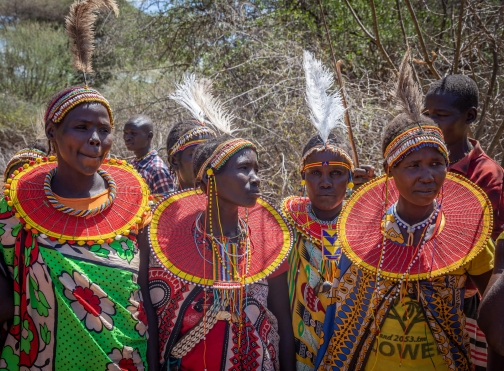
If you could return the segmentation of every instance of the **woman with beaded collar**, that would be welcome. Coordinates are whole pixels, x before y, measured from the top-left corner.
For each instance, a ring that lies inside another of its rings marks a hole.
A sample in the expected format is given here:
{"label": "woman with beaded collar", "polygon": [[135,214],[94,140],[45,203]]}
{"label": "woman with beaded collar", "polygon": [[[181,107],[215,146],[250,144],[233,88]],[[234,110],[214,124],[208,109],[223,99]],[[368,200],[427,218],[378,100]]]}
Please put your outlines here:
{"label": "woman with beaded collar", "polygon": [[[310,121],[318,131],[318,135],[313,136],[304,147],[300,169],[302,177],[302,185],[305,191],[305,197],[291,196],[282,201],[282,211],[296,232],[295,244],[289,258],[290,268],[288,278],[291,308],[296,347],[296,367],[298,371],[313,370],[326,309],[329,303],[330,287],[340,253],[337,243],[336,225],[346,194],[353,186],[354,165],[350,155],[351,151],[349,143],[344,139],[346,127],[342,121],[344,110],[339,93],[331,94],[326,93],[333,85],[333,75],[310,53],[305,50],[303,65],[306,77],[306,99],[311,112]],[[330,134],[332,129],[339,129],[338,135]],[[369,173],[371,176],[375,168],[369,167]]]}
{"label": "woman with beaded collar", "polygon": [[490,277],[493,264],[494,247],[490,237],[492,221],[491,206],[483,191],[469,181],[446,172],[448,155],[441,131],[432,120],[423,116],[421,94],[413,81],[408,52],[401,65],[397,90],[397,96],[403,111],[386,126],[382,146],[384,154],[386,175],[370,182],[357,191],[343,208],[338,224],[338,232],[342,253],[333,287],[334,297],[327,309],[323,332],[323,341],[316,360],[317,370],[390,370],[399,367],[408,370],[461,370],[468,371],[472,369],[469,341],[462,309],[466,278],[470,277],[483,292]]}
{"label": "woman with beaded collar", "polygon": [[[84,86],[64,88],[50,99],[45,116],[45,132],[55,155],[39,158],[15,170],[5,185],[4,198],[10,208],[0,215],[2,227],[0,231],[0,257],[12,281],[14,296],[14,318],[0,356],[0,368],[11,370],[119,370],[127,367],[131,370],[145,370],[147,366],[147,344],[145,311],[139,284],[140,262],[135,235],[147,221],[149,192],[146,183],[124,160],[106,160],[112,143],[113,116],[108,102],[97,90]],[[117,6],[112,1],[107,3],[79,1],[72,5],[66,26],[75,36],[91,32],[80,17],[93,20],[94,13],[103,8],[117,12]],[[81,70],[90,72],[89,60],[85,63],[79,59]],[[143,261],[145,276],[147,278],[146,261]],[[86,29],[75,30],[77,23]],[[82,46],[82,41],[77,36],[76,44]]]}
{"label": "woman with beaded collar", "polygon": [[[215,127],[225,134],[198,146],[193,156],[194,174],[198,188],[175,193],[159,203],[154,211],[149,235],[152,252],[169,276],[150,277],[150,291],[156,312],[150,328],[150,336],[158,338],[162,370],[200,370],[217,371],[240,370],[292,370],[294,366],[294,346],[290,321],[286,275],[286,258],[292,246],[292,232],[280,213],[260,197],[257,152],[255,145],[246,140],[232,137],[229,117],[206,88],[196,94],[206,94],[204,100],[190,98],[191,102],[213,102],[210,107],[205,104],[200,106]],[[167,284],[170,289],[162,290]]]}

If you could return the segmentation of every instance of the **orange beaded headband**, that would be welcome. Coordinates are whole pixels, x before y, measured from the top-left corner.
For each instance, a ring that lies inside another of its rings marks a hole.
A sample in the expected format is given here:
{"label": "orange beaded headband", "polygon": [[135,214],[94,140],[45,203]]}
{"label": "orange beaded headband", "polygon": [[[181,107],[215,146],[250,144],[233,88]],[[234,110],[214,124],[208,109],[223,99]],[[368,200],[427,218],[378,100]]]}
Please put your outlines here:
{"label": "orange beaded headband", "polygon": [[307,164],[302,168],[301,172],[305,172],[307,169],[320,166],[340,166],[345,168],[351,171],[352,169],[350,165],[344,162],[336,162],[330,161],[328,162],[319,162]]}
{"label": "orange beaded headband", "polygon": [[303,172],[306,170],[305,162],[308,157],[312,154],[316,152],[320,152],[327,151],[334,153],[343,157],[346,161],[346,165],[350,171],[354,172],[354,166],[353,161],[349,155],[342,149],[333,145],[329,144],[323,145],[325,144],[321,144],[314,147],[307,151],[301,160],[300,171]]}
{"label": "orange beaded headband", "polygon": [[95,102],[104,105],[108,112],[111,126],[114,126],[113,115],[108,101],[96,90],[91,88],[78,86],[80,87],[74,87],[64,91],[61,95],[52,101],[47,110],[44,118],[46,123],[50,121],[57,123],[61,122],[68,112],[79,104]]}
{"label": "orange beaded headband", "polygon": [[256,146],[251,142],[240,138],[236,138],[224,142],[220,144],[202,165],[197,173],[196,180],[201,180],[203,176],[205,169],[209,166],[214,170],[218,170],[235,154],[241,150],[248,147],[252,149],[257,152]]}

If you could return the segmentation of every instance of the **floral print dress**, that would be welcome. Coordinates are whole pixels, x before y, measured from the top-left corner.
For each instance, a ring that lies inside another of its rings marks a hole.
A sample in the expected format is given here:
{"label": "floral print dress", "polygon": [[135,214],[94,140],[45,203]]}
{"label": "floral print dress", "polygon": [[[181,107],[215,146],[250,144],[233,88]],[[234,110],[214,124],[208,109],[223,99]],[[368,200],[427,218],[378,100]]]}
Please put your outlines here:
{"label": "floral print dress", "polygon": [[0,261],[13,280],[15,312],[4,346],[0,351],[0,371],[33,370],[90,370],[117,371],[122,370],[135,371],[146,370],[147,322],[137,278],[139,269],[139,253],[135,241],[124,236],[109,243],[80,246],[76,244],[60,243],[55,239],[23,229],[19,219],[14,216],[3,199],[0,203]]}

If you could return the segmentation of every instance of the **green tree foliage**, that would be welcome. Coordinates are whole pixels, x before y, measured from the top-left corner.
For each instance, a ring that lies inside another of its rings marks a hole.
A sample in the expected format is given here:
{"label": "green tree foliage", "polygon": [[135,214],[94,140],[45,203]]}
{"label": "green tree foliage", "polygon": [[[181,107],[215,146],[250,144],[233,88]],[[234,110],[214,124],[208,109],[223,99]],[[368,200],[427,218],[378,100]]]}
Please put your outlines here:
{"label": "green tree foliage", "polygon": [[33,103],[39,103],[44,101],[57,90],[71,82],[72,76],[70,57],[68,50],[68,41],[60,27],[47,23],[39,23],[31,21],[19,21],[12,26],[4,27],[0,32],[0,41],[2,45],[0,52],[0,87],[5,93]]}

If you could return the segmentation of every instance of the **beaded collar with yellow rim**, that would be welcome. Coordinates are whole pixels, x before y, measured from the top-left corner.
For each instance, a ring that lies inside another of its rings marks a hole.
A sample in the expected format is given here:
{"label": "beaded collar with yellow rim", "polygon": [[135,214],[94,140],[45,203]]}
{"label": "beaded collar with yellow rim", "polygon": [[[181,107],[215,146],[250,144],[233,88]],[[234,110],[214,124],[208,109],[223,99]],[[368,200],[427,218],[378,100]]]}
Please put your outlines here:
{"label": "beaded collar with yellow rim", "polygon": [[311,204],[308,197],[291,196],[286,198],[282,201],[281,208],[284,215],[288,220],[296,229],[300,233],[312,243],[319,247],[321,246],[322,230],[327,229],[336,229],[337,224],[337,220],[333,223],[323,224],[316,220],[310,213],[309,205]]}
{"label": "beaded collar with yellow rim", "polygon": [[[477,256],[485,247],[490,239],[493,222],[493,212],[490,201],[483,190],[462,176],[454,173],[448,173],[441,191],[444,195],[437,201],[443,203],[438,217],[443,218],[444,224],[437,234],[424,243],[420,256],[415,260],[416,247],[397,243],[385,238],[386,247],[382,246],[383,238],[382,223],[386,210],[398,200],[399,193],[392,178],[379,177],[365,184],[356,191],[343,208],[338,223],[338,233],[344,254],[356,265],[372,273],[376,273],[378,266],[382,277],[392,280],[399,280],[409,270],[408,276],[410,281],[424,280],[447,274],[465,265]],[[386,249],[385,260],[380,262],[382,250]],[[388,192],[389,205],[383,205]],[[408,265],[414,260],[410,268]]]}
{"label": "beaded collar with yellow rim", "polygon": [[[172,194],[157,204],[152,217],[152,221],[149,227],[149,237],[151,248],[155,257],[168,273],[185,282],[199,286],[214,287],[213,263],[213,251],[202,246],[195,241],[195,232],[197,218],[206,210],[207,202],[206,195],[194,190],[185,190]],[[293,236],[291,228],[280,212],[275,209],[269,202],[260,198],[254,207],[248,209],[248,219],[251,258],[248,273],[243,282],[246,286],[268,277],[285,261],[293,245]],[[240,207],[239,212],[241,217],[245,219],[245,209]]]}
{"label": "beaded collar with yellow rim", "polygon": [[5,185],[4,196],[13,213],[24,225],[25,229],[30,231],[34,234],[61,243],[88,245],[110,243],[115,239],[121,239],[124,235],[135,240],[135,235],[150,211],[149,204],[150,197],[148,185],[132,166],[123,160],[106,159],[101,167],[116,183],[116,195],[112,203],[102,211],[96,214],[82,215],[74,215],[61,211],[50,203],[44,188],[44,182],[48,173],[58,166],[54,155],[32,161],[16,170]]}

